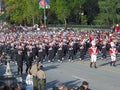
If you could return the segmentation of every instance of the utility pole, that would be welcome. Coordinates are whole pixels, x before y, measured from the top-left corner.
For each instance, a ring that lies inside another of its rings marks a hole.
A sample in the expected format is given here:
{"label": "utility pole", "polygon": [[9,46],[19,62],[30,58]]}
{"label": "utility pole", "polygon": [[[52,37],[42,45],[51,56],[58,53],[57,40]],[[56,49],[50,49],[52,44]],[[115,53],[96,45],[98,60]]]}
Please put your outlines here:
{"label": "utility pole", "polygon": [[44,0],[44,25],[46,28],[46,18],[47,20],[46,15],[46,0]]}

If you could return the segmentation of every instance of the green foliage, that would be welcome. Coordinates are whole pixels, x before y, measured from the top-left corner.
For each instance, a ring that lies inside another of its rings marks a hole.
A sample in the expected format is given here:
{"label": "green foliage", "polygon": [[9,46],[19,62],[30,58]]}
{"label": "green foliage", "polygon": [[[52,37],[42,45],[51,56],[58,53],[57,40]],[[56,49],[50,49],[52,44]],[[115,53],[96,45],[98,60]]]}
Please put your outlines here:
{"label": "green foliage", "polygon": [[[87,16],[87,20],[88,24],[91,24],[89,25],[94,24],[93,21],[99,12],[99,8],[98,3],[99,0],[85,0],[87,1],[83,4],[83,8],[84,12]],[[105,1],[106,0],[104,0],[104,1]]]}
{"label": "green foliage", "polygon": [[67,0],[57,0],[56,3],[57,8],[56,6],[56,12],[55,12],[59,20],[63,21],[64,23],[64,19],[66,19],[70,13],[70,9],[69,9],[67,4],[69,3],[65,2]]}
{"label": "green foliage", "polygon": [[99,4],[100,12],[94,21],[96,24],[108,25],[115,24],[120,22],[119,20],[120,16],[120,14],[117,13],[117,9],[119,9],[120,7],[120,1],[118,0],[99,0]]}
{"label": "green foliage", "polygon": [[[35,22],[38,23],[38,22],[42,22],[43,18],[43,10],[38,9],[38,0],[16,0],[18,1],[14,0],[6,0],[5,5],[6,3],[6,15],[7,19],[8,19],[12,22],[20,24],[31,24],[31,23],[33,19],[34,16],[35,18]],[[74,18],[71,20],[76,19],[77,21],[79,14],[81,5],[87,0],[71,0],[73,1],[69,0],[50,0],[50,9],[47,10],[47,16],[50,18],[46,21],[48,21],[48,23],[62,23],[67,24],[67,20],[71,21],[72,22],[69,18],[73,17]]]}
{"label": "green foliage", "polygon": [[[85,25],[89,24],[89,25],[93,24],[98,25],[108,25],[115,24],[120,22],[120,1],[118,0],[49,0],[50,2],[50,9],[48,9],[46,10],[47,20],[47,24],[65,24],[65,28],[67,25],[68,24],[80,24]],[[39,9],[38,6],[38,0],[2,0],[2,2],[4,2],[6,6],[5,16],[7,20],[10,20],[10,22],[19,24],[30,25],[34,22],[40,24],[38,23],[43,23],[43,9]],[[84,14],[82,17],[81,13],[85,13]]]}
{"label": "green foliage", "polygon": [[11,21],[15,23],[22,24],[27,25],[25,24],[30,24],[33,18],[34,15],[37,19],[39,17],[40,19],[40,12],[41,14],[40,9],[39,11],[37,4],[38,6],[38,1],[36,0],[16,0],[18,1],[14,0],[9,0],[5,2],[6,6],[6,15],[8,19],[9,17]]}

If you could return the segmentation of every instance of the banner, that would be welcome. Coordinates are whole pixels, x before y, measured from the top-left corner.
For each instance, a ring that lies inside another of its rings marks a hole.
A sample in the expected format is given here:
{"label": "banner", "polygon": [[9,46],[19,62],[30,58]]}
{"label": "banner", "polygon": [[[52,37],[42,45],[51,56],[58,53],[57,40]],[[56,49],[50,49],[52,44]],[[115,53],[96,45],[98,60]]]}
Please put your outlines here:
{"label": "banner", "polygon": [[45,6],[47,10],[48,9],[50,8],[49,0],[39,0],[39,9],[44,9]]}

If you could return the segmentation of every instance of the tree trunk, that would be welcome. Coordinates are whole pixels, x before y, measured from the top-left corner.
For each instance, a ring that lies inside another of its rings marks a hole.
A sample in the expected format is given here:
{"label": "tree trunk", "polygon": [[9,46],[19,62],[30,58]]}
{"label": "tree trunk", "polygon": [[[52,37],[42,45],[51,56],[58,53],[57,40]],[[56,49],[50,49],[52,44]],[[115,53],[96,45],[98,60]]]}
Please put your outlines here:
{"label": "tree trunk", "polygon": [[33,17],[33,27],[34,25],[34,15]]}
{"label": "tree trunk", "polygon": [[65,18],[64,18],[65,30],[67,27],[67,22]]}

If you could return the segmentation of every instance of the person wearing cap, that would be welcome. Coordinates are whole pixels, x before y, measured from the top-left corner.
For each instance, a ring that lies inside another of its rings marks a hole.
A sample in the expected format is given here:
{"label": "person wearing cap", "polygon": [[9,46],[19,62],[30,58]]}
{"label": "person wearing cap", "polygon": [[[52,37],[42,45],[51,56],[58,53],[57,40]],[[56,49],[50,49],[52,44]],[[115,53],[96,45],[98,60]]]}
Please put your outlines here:
{"label": "person wearing cap", "polygon": [[44,70],[43,71],[43,66],[41,64],[40,69],[41,70],[38,70],[37,74],[38,86],[38,90],[45,90],[46,80],[46,74]]}
{"label": "person wearing cap", "polygon": [[81,86],[76,89],[79,90],[92,90],[90,89],[89,88],[89,83],[87,81],[83,81]]}
{"label": "person wearing cap", "polygon": [[30,72],[33,76],[33,84],[34,90],[37,90],[37,77],[36,76],[38,71],[39,61],[37,59],[32,67],[31,66]]}
{"label": "person wearing cap", "polygon": [[114,67],[115,65],[116,59],[116,55],[118,52],[118,51],[115,46],[114,42],[109,43],[111,44],[111,49],[110,47],[109,51],[111,58],[110,66],[112,66],[112,63]]}
{"label": "person wearing cap", "polygon": [[92,43],[92,45],[89,50],[90,55],[91,57],[90,68],[92,68],[92,64],[94,63],[94,67],[97,68],[96,66],[96,62],[97,58],[98,48],[97,49],[95,41],[90,42]]}

